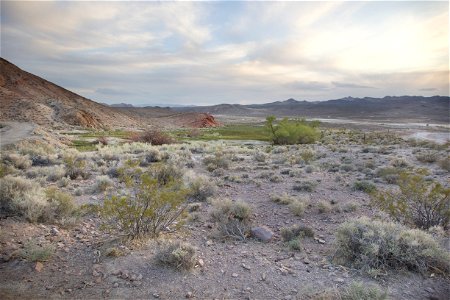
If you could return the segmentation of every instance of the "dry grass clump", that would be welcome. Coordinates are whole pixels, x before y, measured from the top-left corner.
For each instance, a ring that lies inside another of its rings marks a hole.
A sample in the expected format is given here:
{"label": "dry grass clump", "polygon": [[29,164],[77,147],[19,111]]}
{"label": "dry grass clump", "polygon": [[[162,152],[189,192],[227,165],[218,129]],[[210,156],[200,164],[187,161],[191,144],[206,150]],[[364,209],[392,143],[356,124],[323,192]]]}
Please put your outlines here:
{"label": "dry grass clump", "polygon": [[131,140],[135,142],[149,143],[152,145],[158,145],[171,144],[175,142],[175,140],[169,135],[160,131],[156,130],[148,130],[140,134],[136,134],[130,137]]}
{"label": "dry grass clump", "polygon": [[73,199],[71,195],[66,193],[59,190],[55,187],[49,187],[45,192],[48,204],[48,209],[46,210],[46,214],[45,219],[49,221],[65,220],[71,217],[74,213],[76,209]]}
{"label": "dry grass clump", "polygon": [[3,162],[8,165],[11,165],[18,169],[22,170],[26,170],[32,166],[32,162],[29,156],[30,155],[22,155],[14,153],[8,153],[10,154],[6,154],[3,158]]}
{"label": "dry grass clump", "polygon": [[210,216],[217,226],[218,232],[221,237],[227,237],[241,240],[245,240],[249,234],[251,223],[251,207],[247,203],[240,201],[233,201],[229,199],[219,199],[213,202],[213,209]]}
{"label": "dry grass clump", "polygon": [[299,224],[289,227],[285,227],[281,228],[281,235],[284,241],[288,242],[294,239],[303,237],[307,237],[311,238],[314,237],[314,231],[312,228],[302,225],[297,225]]}
{"label": "dry grass clump", "polygon": [[296,200],[296,197],[292,196],[291,196],[285,192],[279,195],[275,194],[270,195],[270,200],[274,202],[279,204],[286,205],[290,204]]}
{"label": "dry grass clump", "polygon": [[191,200],[204,202],[210,197],[214,196],[217,192],[218,189],[216,183],[212,179],[207,176],[194,174],[193,172],[189,172],[185,174],[185,180],[190,190],[189,196]]}
{"label": "dry grass clump", "polygon": [[78,179],[76,178],[81,177],[84,179],[88,179],[90,176],[90,172],[87,170],[88,164],[87,160],[82,157],[78,157],[77,155],[72,154],[68,154],[63,158],[66,166],[66,176],[73,180]]}
{"label": "dry grass clump", "polygon": [[416,159],[420,162],[425,163],[433,163],[437,161],[438,161],[439,157],[440,157],[439,152],[435,151],[425,151],[416,155]]}
{"label": "dry grass clump", "polygon": [[369,194],[374,192],[376,191],[376,187],[372,182],[368,181],[355,181],[353,185],[353,190],[357,191],[361,191]]}
{"label": "dry grass clump", "polygon": [[114,181],[109,178],[109,177],[105,175],[101,175],[96,177],[95,182],[93,189],[93,191],[94,193],[103,192],[107,190],[110,187],[114,185]]}
{"label": "dry grass clump", "polygon": [[0,203],[2,211],[6,213],[6,215],[14,215],[23,216],[31,222],[38,221],[44,213],[48,205],[44,191],[38,183],[21,177],[15,177],[8,175],[0,179]]}
{"label": "dry grass clump", "polygon": [[197,260],[197,256],[195,248],[189,244],[176,241],[178,242],[171,242],[166,244],[161,247],[156,255],[156,259],[161,263],[168,266],[181,270],[189,270],[195,267]]}
{"label": "dry grass clump", "polygon": [[323,200],[319,202],[318,202],[317,206],[318,208],[318,212],[321,213],[327,213],[331,212],[332,208],[331,204],[327,201]]}
{"label": "dry grass clump", "polygon": [[303,216],[306,208],[307,204],[306,202],[298,199],[296,199],[290,203],[289,206],[290,211],[296,216]]}
{"label": "dry grass clump", "polygon": [[316,188],[317,187],[317,183],[309,181],[297,181],[295,185],[293,186],[293,190],[301,192],[313,192]]}
{"label": "dry grass clump", "polygon": [[219,168],[227,170],[228,168],[229,170],[230,162],[230,158],[222,153],[218,152],[214,155],[210,155],[205,157],[203,160],[204,165],[206,166],[207,170],[211,172]]}
{"label": "dry grass clump", "polygon": [[425,232],[417,229],[410,229],[397,223],[377,221],[373,221],[367,218],[361,218],[355,220],[343,223],[338,229],[336,236],[336,241],[337,247],[336,258],[339,263],[344,263],[374,275],[390,269],[406,269],[423,273],[430,271],[448,274],[450,270],[450,255],[446,250],[442,249],[433,237]]}
{"label": "dry grass clump", "polygon": [[24,247],[21,252],[21,256],[25,259],[32,262],[38,262],[36,261],[43,262],[47,261],[51,258],[55,251],[55,247],[49,244],[43,245],[33,240],[27,241],[29,242],[24,243]]}
{"label": "dry grass clump", "polygon": [[269,155],[263,152],[256,152],[253,157],[255,161],[260,162],[266,162],[267,158],[268,160]]}
{"label": "dry grass clump", "polygon": [[450,157],[447,156],[446,158],[439,160],[438,165],[443,169],[449,172],[450,172]]}
{"label": "dry grass clump", "polygon": [[384,300],[388,299],[388,290],[383,290],[379,287],[375,285],[368,284],[361,282],[352,282],[349,286],[338,289],[336,288],[332,288],[317,292],[313,292],[305,294],[306,299],[323,300]]}

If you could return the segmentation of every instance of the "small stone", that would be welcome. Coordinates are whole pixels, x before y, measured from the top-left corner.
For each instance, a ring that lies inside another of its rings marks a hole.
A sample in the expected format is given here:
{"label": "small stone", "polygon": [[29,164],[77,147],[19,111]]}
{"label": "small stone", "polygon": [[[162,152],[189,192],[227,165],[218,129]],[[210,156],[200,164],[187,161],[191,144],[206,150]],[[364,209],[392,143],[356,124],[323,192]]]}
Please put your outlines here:
{"label": "small stone", "polygon": [[311,263],[309,259],[308,258],[304,258],[303,263],[307,265],[309,265]]}
{"label": "small stone", "polygon": [[41,262],[36,262],[35,266],[35,270],[38,272],[41,272],[44,266]]}
{"label": "small stone", "polygon": [[122,273],[121,270],[114,270],[111,274],[111,275],[116,276],[120,275]]}
{"label": "small stone", "polygon": [[325,244],[325,240],[321,239],[318,239],[318,243],[323,244]]}
{"label": "small stone", "polygon": [[118,288],[119,287],[119,283],[117,282],[116,281],[113,285],[114,288]]}
{"label": "small stone", "polygon": [[266,273],[263,273],[261,276],[261,280],[264,281],[266,280]]}
{"label": "small stone", "polygon": [[193,293],[191,292],[187,292],[185,296],[185,297],[189,299],[192,298],[193,298]]}
{"label": "small stone", "polygon": [[239,275],[236,273],[232,273],[232,277],[237,278]]}
{"label": "small stone", "polygon": [[101,273],[100,273],[95,270],[93,270],[92,275],[95,277],[97,277],[101,275]]}
{"label": "small stone", "polygon": [[274,235],[273,231],[271,229],[266,226],[258,226],[260,227],[255,227],[251,229],[251,232],[254,237],[264,242],[267,242],[271,240]]}
{"label": "small stone", "polygon": [[59,230],[55,227],[52,227],[51,230],[51,234],[55,236],[59,235],[60,234]]}
{"label": "small stone", "polygon": [[345,279],[338,277],[339,278],[335,278],[333,281],[337,283],[344,283],[345,281]]}
{"label": "small stone", "polygon": [[153,293],[152,296],[155,298],[159,298],[160,296],[161,295],[157,293]]}
{"label": "small stone", "polygon": [[200,260],[199,258],[197,262],[198,266],[203,267],[204,266],[204,262],[203,259],[200,258]]}
{"label": "small stone", "polygon": [[251,270],[251,267],[248,266],[244,264],[242,264],[242,267],[247,270]]}
{"label": "small stone", "polygon": [[434,289],[430,287],[427,287],[426,289],[425,287],[425,291],[429,293],[434,293]]}
{"label": "small stone", "polygon": [[137,287],[143,284],[142,283],[141,281],[133,281],[132,285],[135,287]]}
{"label": "small stone", "polygon": [[206,246],[212,246],[213,245],[213,241],[209,240],[206,241]]}

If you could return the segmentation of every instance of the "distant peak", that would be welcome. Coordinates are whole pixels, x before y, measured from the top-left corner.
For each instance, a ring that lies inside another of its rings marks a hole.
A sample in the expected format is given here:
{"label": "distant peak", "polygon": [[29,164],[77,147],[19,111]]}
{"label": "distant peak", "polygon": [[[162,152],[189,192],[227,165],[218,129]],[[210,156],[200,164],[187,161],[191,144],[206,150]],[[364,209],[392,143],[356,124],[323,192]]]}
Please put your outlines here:
{"label": "distant peak", "polygon": [[290,98],[286,100],[285,99],[284,103],[297,103],[298,101],[292,98]]}

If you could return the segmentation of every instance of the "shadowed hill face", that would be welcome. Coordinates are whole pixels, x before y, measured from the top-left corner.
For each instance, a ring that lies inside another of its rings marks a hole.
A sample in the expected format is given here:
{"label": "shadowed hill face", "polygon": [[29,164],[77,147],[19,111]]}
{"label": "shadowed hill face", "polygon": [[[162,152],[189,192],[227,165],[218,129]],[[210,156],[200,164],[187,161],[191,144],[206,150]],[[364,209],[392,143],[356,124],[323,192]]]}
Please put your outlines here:
{"label": "shadowed hill face", "polygon": [[136,124],[135,120],[108,107],[85,98],[39,77],[24,71],[4,59],[0,59],[0,87],[1,105],[0,120],[6,120],[29,121],[43,126],[72,125],[93,128],[101,128],[119,126],[132,126]]}

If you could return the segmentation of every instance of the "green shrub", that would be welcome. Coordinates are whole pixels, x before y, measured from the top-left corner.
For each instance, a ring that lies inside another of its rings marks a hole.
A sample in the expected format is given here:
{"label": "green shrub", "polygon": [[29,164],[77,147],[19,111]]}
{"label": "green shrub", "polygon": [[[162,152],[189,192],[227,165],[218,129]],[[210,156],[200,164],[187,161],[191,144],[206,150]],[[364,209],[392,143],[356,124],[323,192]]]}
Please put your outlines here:
{"label": "green shrub", "polygon": [[250,206],[246,203],[239,201],[234,202],[228,199],[221,200],[217,200],[213,202],[213,209],[211,213],[211,218],[215,223],[219,232],[222,237],[228,237],[241,240],[245,240],[249,234],[251,223],[251,210]]}
{"label": "green shrub", "polygon": [[286,118],[282,119],[278,124],[273,124],[276,120],[275,116],[269,116],[266,120],[266,127],[270,135],[270,138],[273,144],[277,145],[300,144],[308,144],[313,143],[320,138],[320,134],[315,127],[316,127],[316,124],[310,124],[303,120],[299,120],[291,121]]}
{"label": "green shrub", "polygon": [[173,164],[164,164],[160,163],[162,164],[156,164],[151,170],[152,176],[157,179],[160,184],[164,185],[173,180],[181,180],[184,174],[183,170],[175,165]]}
{"label": "green shrub", "polygon": [[186,243],[182,243],[178,241],[169,243],[160,248],[156,255],[156,259],[161,263],[177,269],[189,270],[195,267],[197,260],[196,249],[190,245]]}
{"label": "green shrub", "polygon": [[390,269],[406,269],[423,273],[429,270],[437,271],[448,274],[450,265],[450,256],[445,250],[440,248],[438,243],[434,240],[432,236],[418,229],[409,229],[397,223],[377,221],[372,221],[367,218],[362,218],[344,223],[338,228],[336,235],[337,252],[335,257],[338,263],[344,263],[372,274]]}
{"label": "green shrub", "polygon": [[307,164],[308,164],[315,159],[315,153],[311,150],[308,149],[303,151],[300,154],[301,159]]}
{"label": "green shrub", "polygon": [[299,251],[300,251],[302,246],[301,241],[298,237],[297,239],[294,239],[287,242],[288,247],[292,250]]}
{"label": "green shrub", "polygon": [[270,200],[274,202],[279,204],[286,205],[290,204],[297,199],[293,196],[291,196],[286,193],[283,193],[279,195],[274,194],[270,195]]}
{"label": "green shrub", "polygon": [[349,286],[345,288],[339,293],[340,295],[339,299],[342,300],[383,300],[388,299],[387,295],[387,291],[382,291],[379,287],[365,284],[361,282],[352,282]]}
{"label": "green shrub", "polygon": [[132,238],[141,237],[145,235],[156,236],[165,228],[174,222],[182,213],[187,206],[189,189],[185,188],[183,182],[179,179],[170,179],[161,181],[148,173],[141,174],[137,173],[138,174],[125,176],[124,181],[127,188],[126,195],[115,195],[108,199],[105,199],[101,212],[102,216],[105,218],[107,227],[118,229]]}
{"label": "green shrub", "polygon": [[387,183],[392,184],[396,184],[400,174],[402,171],[401,169],[390,167],[386,168],[383,168],[377,169],[376,174],[376,176],[381,178]]}
{"label": "green shrub", "polygon": [[370,194],[376,191],[376,187],[372,182],[368,181],[356,181],[353,185],[353,190],[360,191]]}
{"label": "green shrub", "polygon": [[402,173],[399,177],[398,183],[399,187],[399,191],[389,190],[383,190],[373,194],[372,199],[374,204],[391,215],[395,220],[408,224],[413,224],[420,228],[427,229],[433,226],[440,225],[447,229],[450,219],[450,188],[444,188],[441,184],[431,181],[427,181],[423,175],[419,174]]}

